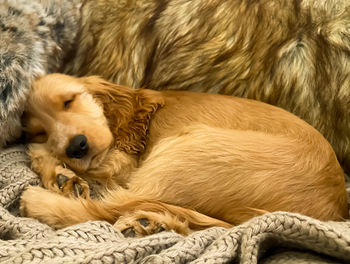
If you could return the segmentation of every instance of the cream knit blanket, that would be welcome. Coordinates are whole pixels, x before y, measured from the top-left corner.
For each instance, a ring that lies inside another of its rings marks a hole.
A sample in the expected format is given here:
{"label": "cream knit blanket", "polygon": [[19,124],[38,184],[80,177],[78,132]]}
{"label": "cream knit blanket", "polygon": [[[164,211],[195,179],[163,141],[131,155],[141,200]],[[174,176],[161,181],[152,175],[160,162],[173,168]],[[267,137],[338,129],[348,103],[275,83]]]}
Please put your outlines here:
{"label": "cream knit blanket", "polygon": [[124,238],[122,234],[111,225],[105,222],[89,222],[59,230],[55,230],[33,219],[18,217],[18,202],[22,191],[30,184],[35,185],[40,183],[38,176],[28,168],[28,159],[22,146],[16,146],[0,152],[0,263],[130,263],[256,263],[311,263],[350,263],[350,221],[338,223],[334,222],[321,222],[301,215],[279,212],[264,215],[232,229],[212,228],[198,232],[186,237],[170,232],[164,232],[143,238]]}

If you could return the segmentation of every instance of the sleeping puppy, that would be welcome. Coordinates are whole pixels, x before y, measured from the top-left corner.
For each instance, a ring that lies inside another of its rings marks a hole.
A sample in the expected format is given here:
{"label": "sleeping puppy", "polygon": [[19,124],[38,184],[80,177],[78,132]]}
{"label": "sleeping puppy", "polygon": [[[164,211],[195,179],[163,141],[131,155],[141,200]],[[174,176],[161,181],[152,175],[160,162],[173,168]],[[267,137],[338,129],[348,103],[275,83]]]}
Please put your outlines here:
{"label": "sleeping puppy", "polygon": [[[44,188],[30,187],[24,192],[20,202],[23,215],[36,218],[54,227],[59,228],[90,220],[105,220],[113,224],[127,235],[140,236],[171,229],[185,235],[193,231],[213,226],[227,227],[239,224],[257,215],[280,210],[299,213],[322,220],[342,220],[348,217],[347,200],[343,172],[330,145],[314,128],[295,116],[279,108],[256,101],[226,96],[178,91],[156,91],[144,89],[137,90],[112,84],[97,77],[78,78],[57,74],[43,76],[34,82],[23,120],[24,127],[31,142],[29,149],[33,170],[40,174]],[[99,186],[103,196],[99,199],[90,199],[88,182]]]}

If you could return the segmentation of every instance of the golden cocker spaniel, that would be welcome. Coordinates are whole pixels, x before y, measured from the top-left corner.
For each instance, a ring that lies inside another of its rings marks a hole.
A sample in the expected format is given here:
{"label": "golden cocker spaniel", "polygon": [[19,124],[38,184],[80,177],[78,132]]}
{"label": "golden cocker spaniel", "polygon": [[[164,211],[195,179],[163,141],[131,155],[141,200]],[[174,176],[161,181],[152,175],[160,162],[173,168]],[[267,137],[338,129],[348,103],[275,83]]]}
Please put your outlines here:
{"label": "golden cocker spaniel", "polygon": [[[34,82],[23,119],[25,130],[31,142],[29,149],[33,169],[41,176],[44,187],[28,187],[21,199],[21,210],[23,215],[33,217],[54,227],[59,228],[90,220],[105,220],[113,224],[128,236],[140,236],[171,229],[182,234],[212,226],[228,227],[239,224],[257,215],[280,210],[299,213],[322,220],[341,220],[348,217],[347,200],[343,172],[329,143],[314,128],[295,116],[279,108],[256,101],[228,96],[177,91],[156,91],[144,89],[136,90],[107,82],[97,77],[77,78],[59,74],[52,74],[41,77]],[[104,194],[98,199],[91,199],[88,181]]]}

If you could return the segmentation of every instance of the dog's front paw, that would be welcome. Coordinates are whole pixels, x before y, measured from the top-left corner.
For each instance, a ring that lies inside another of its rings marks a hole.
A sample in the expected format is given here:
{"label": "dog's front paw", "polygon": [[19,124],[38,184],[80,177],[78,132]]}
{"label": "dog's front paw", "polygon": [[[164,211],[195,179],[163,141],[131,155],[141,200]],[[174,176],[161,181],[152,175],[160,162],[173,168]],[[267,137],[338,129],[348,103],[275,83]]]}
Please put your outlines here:
{"label": "dog's front paw", "polygon": [[48,199],[51,192],[47,190],[40,187],[35,186],[29,186],[22,194],[20,201],[20,213],[22,216],[36,218],[40,218],[45,210],[45,208],[49,208],[47,206],[50,201]]}
{"label": "dog's front paw", "polygon": [[[43,223],[55,228],[61,228],[66,226],[70,223],[67,220],[67,216],[77,213],[74,211],[69,211],[69,206],[66,205],[71,204],[71,200],[56,193],[52,191],[36,186],[29,186],[22,194],[20,201],[20,212],[22,216],[34,218],[38,220]],[[71,223],[74,224],[75,222]]]}
{"label": "dog's front paw", "polygon": [[87,182],[81,178],[75,175],[75,173],[68,169],[61,167],[57,167],[56,170],[56,181],[59,191],[65,196],[70,197],[72,196],[85,198],[89,197],[89,186]]}

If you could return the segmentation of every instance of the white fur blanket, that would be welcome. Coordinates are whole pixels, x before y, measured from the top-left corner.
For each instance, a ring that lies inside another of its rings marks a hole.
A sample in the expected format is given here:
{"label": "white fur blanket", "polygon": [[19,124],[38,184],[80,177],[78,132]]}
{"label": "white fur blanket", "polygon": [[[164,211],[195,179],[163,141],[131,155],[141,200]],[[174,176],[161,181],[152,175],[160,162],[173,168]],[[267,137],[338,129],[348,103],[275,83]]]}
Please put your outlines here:
{"label": "white fur blanket", "polygon": [[59,230],[55,230],[33,219],[18,217],[18,203],[21,193],[28,184],[34,185],[39,184],[39,177],[28,168],[28,159],[22,146],[16,146],[0,152],[0,263],[174,263],[229,263],[233,262],[242,263],[276,263],[350,263],[350,221],[338,223],[334,222],[321,222],[304,216],[282,212],[271,213],[255,218],[244,224],[231,229],[213,228],[198,232],[186,237],[170,232],[164,232],[143,238],[124,238],[122,234],[111,225],[105,222],[90,222],[84,223]]}

